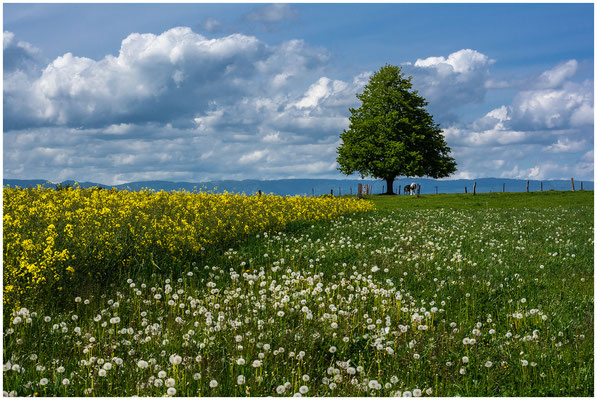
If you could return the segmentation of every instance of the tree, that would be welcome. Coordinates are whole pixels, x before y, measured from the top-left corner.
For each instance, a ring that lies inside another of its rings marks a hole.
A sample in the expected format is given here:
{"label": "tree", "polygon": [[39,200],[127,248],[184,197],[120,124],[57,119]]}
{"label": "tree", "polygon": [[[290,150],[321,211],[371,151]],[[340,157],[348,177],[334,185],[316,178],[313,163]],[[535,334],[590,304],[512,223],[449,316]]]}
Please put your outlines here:
{"label": "tree", "polygon": [[362,104],[358,109],[350,109],[349,128],[340,134],[341,144],[337,149],[338,153],[337,161],[341,172],[348,175],[358,172],[362,177],[369,176],[387,181],[387,194],[393,194],[393,181],[397,176],[416,177],[428,176],[434,178],[446,177],[456,171],[456,164],[444,139],[442,131],[424,107],[428,104],[424,98],[418,95],[417,91],[412,90],[411,77],[405,78],[399,66],[386,65],[371,76],[362,93],[356,95]]}

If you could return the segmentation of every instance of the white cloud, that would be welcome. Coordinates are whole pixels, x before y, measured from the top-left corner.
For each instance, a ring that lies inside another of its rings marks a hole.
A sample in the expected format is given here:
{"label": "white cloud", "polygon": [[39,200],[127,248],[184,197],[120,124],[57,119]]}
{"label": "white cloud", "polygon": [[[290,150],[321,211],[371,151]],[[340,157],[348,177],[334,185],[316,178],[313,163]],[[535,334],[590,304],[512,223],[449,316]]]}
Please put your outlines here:
{"label": "white cloud", "polygon": [[489,67],[495,62],[486,55],[471,49],[463,49],[450,54],[446,57],[440,56],[417,59],[413,65],[404,65],[406,73],[413,75],[413,81],[415,86],[428,101],[430,110],[437,120],[448,122],[456,121],[457,117],[453,113],[462,106],[473,103],[479,103],[484,100],[489,80]]}
{"label": "white cloud", "polygon": [[558,87],[571,78],[576,74],[578,67],[578,62],[573,59],[563,63],[559,64],[553,68],[542,73],[537,80],[535,87],[540,88],[546,89]]}
{"label": "white cloud", "polygon": [[[316,108],[320,103],[333,96],[337,96],[350,89],[350,94],[355,93],[354,91],[355,87],[351,87],[345,82],[338,80],[331,80],[326,77],[322,77],[315,83],[311,85],[301,100],[292,105],[299,109],[310,108]],[[345,98],[342,95],[340,99]],[[337,103],[338,98],[336,100]]]}
{"label": "white cloud", "polygon": [[275,3],[260,7],[259,7],[249,13],[245,15],[245,19],[251,21],[256,21],[266,23],[276,23],[288,19],[295,18],[297,15],[297,11],[288,4],[279,3]]}
{"label": "white cloud", "polygon": [[460,175],[493,176],[499,175],[503,177],[526,179],[561,179],[572,176],[582,179],[592,179],[593,171],[592,151],[586,152],[593,147],[593,81],[573,82],[578,63],[572,60],[561,64],[540,74],[533,80],[527,83],[527,88],[518,92],[510,105],[504,105],[490,111],[470,124],[455,124],[445,129],[444,134],[455,155],[458,165]]}
{"label": "white cloud", "polygon": [[124,39],[117,57],[109,55],[97,61],[68,53],[52,61],[33,82],[24,81],[18,76],[5,76],[5,97],[9,107],[19,108],[5,117],[5,127],[11,129],[37,125],[53,125],[98,127],[104,124],[116,124],[130,122],[166,122],[191,123],[194,118],[200,118],[210,107],[211,103],[225,104],[255,93],[267,93],[277,88],[271,86],[270,77],[286,75],[286,81],[293,76],[307,76],[327,60],[327,53],[309,47],[302,41],[292,41],[269,47],[254,37],[237,34],[215,39],[208,39],[184,27],[170,29],[160,35],[134,33]]}
{"label": "white cloud", "polygon": [[268,154],[268,150],[257,150],[245,155],[244,155],[239,158],[239,163],[241,164],[245,164],[254,163],[261,160]]}
{"label": "white cloud", "polygon": [[592,125],[593,95],[592,82],[585,82],[580,84],[568,81],[561,84],[560,88],[541,89],[521,91],[514,99],[511,108],[512,125],[520,128],[543,129],[559,129],[570,126]]}
{"label": "white cloud", "polygon": [[553,144],[546,147],[545,151],[555,153],[574,153],[585,150],[587,147],[586,141],[582,140],[575,141],[565,137],[563,138],[558,138],[556,143]]}
{"label": "white cloud", "polygon": [[473,73],[493,63],[495,61],[490,59],[485,55],[472,49],[464,49],[450,54],[447,58],[441,57],[429,57],[425,59],[417,59],[413,66],[418,67],[432,67],[438,70],[440,75],[450,75],[454,73],[464,75]]}
{"label": "white cloud", "polygon": [[202,27],[205,30],[212,33],[220,32],[223,28],[223,24],[221,21],[208,17],[203,24]]}
{"label": "white cloud", "polygon": [[40,60],[41,52],[40,50],[28,42],[17,40],[13,32],[7,31],[3,31],[3,62],[4,74],[11,72],[17,69],[24,70],[29,70],[35,68]]}
{"label": "white cloud", "polygon": [[[291,40],[272,47],[253,36],[235,34],[209,39],[186,28],[175,28],[158,35],[133,33],[123,40],[118,55],[95,60],[67,53],[34,72],[18,64],[4,75],[4,173],[9,177],[87,180],[111,184],[144,179],[190,180],[304,177],[338,177],[335,162],[339,133],[348,127],[349,107],[359,107],[355,94],[362,91],[372,72],[363,72],[351,78],[335,79],[326,68],[330,56],[326,50],[313,47],[301,40]],[[574,63],[565,62],[540,75],[509,103],[488,111],[471,124],[454,123],[445,128],[446,139],[458,164],[457,177],[495,176],[503,172],[510,176],[592,176],[593,116],[592,82],[572,82]],[[461,50],[447,56],[425,58],[403,68],[413,76],[414,85],[443,117],[468,104],[480,104],[490,87],[492,59],[474,50]],[[5,46],[26,50],[11,34],[5,33]],[[562,165],[561,171],[551,165]]]}

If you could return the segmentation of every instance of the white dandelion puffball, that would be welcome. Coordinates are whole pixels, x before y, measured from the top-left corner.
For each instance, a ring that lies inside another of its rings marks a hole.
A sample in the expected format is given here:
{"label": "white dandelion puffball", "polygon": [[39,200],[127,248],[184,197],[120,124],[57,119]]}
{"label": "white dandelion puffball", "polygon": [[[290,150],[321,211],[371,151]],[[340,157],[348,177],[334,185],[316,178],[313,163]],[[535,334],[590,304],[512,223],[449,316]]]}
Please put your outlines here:
{"label": "white dandelion puffball", "polygon": [[182,361],[182,357],[176,354],[174,354],[169,357],[169,359],[170,363],[174,365],[179,365]]}
{"label": "white dandelion puffball", "polygon": [[209,386],[212,388],[216,388],[218,385],[217,379],[216,381],[215,379],[210,381]]}

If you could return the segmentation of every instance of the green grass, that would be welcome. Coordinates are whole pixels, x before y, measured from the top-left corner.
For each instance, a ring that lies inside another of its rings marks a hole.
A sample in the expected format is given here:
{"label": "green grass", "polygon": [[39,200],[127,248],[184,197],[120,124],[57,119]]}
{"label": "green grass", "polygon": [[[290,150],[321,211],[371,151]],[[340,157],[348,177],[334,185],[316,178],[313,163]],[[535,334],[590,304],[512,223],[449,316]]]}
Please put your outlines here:
{"label": "green grass", "polygon": [[475,195],[469,194],[430,194],[422,195],[418,198],[414,196],[402,196],[374,195],[364,196],[364,198],[373,201],[378,210],[405,209],[463,209],[486,208],[527,208],[564,207],[584,205],[594,205],[594,191],[544,191],[544,192],[514,193],[480,193]]}
{"label": "green grass", "polygon": [[[73,302],[66,308],[46,307],[21,313],[22,322],[15,325],[5,321],[4,362],[17,370],[4,371],[4,390],[21,395],[161,396],[166,393],[166,378],[173,378],[177,396],[252,396],[291,395],[306,387],[308,396],[386,396],[421,390],[425,396],[594,396],[593,192],[545,192],[471,195],[369,196],[379,210],[340,217],[334,221],[290,224],[285,231],[256,235],[227,249],[212,249],[191,267],[138,270],[92,294],[72,287]],[[114,364],[104,377],[99,374],[106,361]],[[180,354],[182,363],[174,365],[169,357]],[[151,364],[146,370],[137,366],[140,359]],[[38,384],[43,377],[49,380],[46,386]],[[246,383],[236,383],[241,374]],[[253,368],[256,359],[264,363]],[[476,344],[463,343],[473,338]]]}

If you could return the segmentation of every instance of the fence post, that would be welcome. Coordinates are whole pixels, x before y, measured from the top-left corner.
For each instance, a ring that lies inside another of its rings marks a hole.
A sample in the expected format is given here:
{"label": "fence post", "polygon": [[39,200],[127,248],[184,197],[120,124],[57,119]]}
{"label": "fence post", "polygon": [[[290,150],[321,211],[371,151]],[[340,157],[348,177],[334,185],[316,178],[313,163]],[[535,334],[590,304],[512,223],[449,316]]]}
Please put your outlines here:
{"label": "fence post", "polygon": [[312,188],[312,197],[314,197],[314,188]]}
{"label": "fence post", "polygon": [[357,194],[357,198],[362,198],[363,187],[362,183],[358,183]]}
{"label": "fence post", "polygon": [[338,195],[341,196],[341,187],[339,187]]}
{"label": "fence post", "polygon": [[333,197],[333,189],[331,189],[330,193]]}
{"label": "fence post", "polygon": [[503,192],[505,192],[505,183],[503,183]]}
{"label": "fence post", "polygon": [[541,180],[541,186],[540,184],[541,188],[542,189],[540,189],[542,193],[543,189],[543,183]]}
{"label": "fence post", "polygon": [[526,191],[528,194],[529,190],[529,180],[527,180],[526,183]]}
{"label": "fence post", "polygon": [[469,193],[467,192],[467,188],[465,185],[465,194]]}
{"label": "fence post", "polygon": [[417,197],[420,197],[420,184],[417,184]]}
{"label": "fence post", "polygon": [[474,182],[473,189],[473,195],[476,195],[476,182]]}
{"label": "fence post", "polygon": [[258,195],[261,196],[262,192],[261,190],[258,190]]}
{"label": "fence post", "polygon": [[436,194],[438,194],[438,186],[435,186],[436,190]]}
{"label": "fence post", "polygon": [[398,195],[401,195],[401,185],[398,185]]}
{"label": "fence post", "polygon": [[583,181],[581,181],[581,186],[580,190],[583,191],[584,190],[583,185]]}
{"label": "fence post", "polygon": [[572,190],[573,191],[575,191],[574,180],[575,179],[571,178]]}

